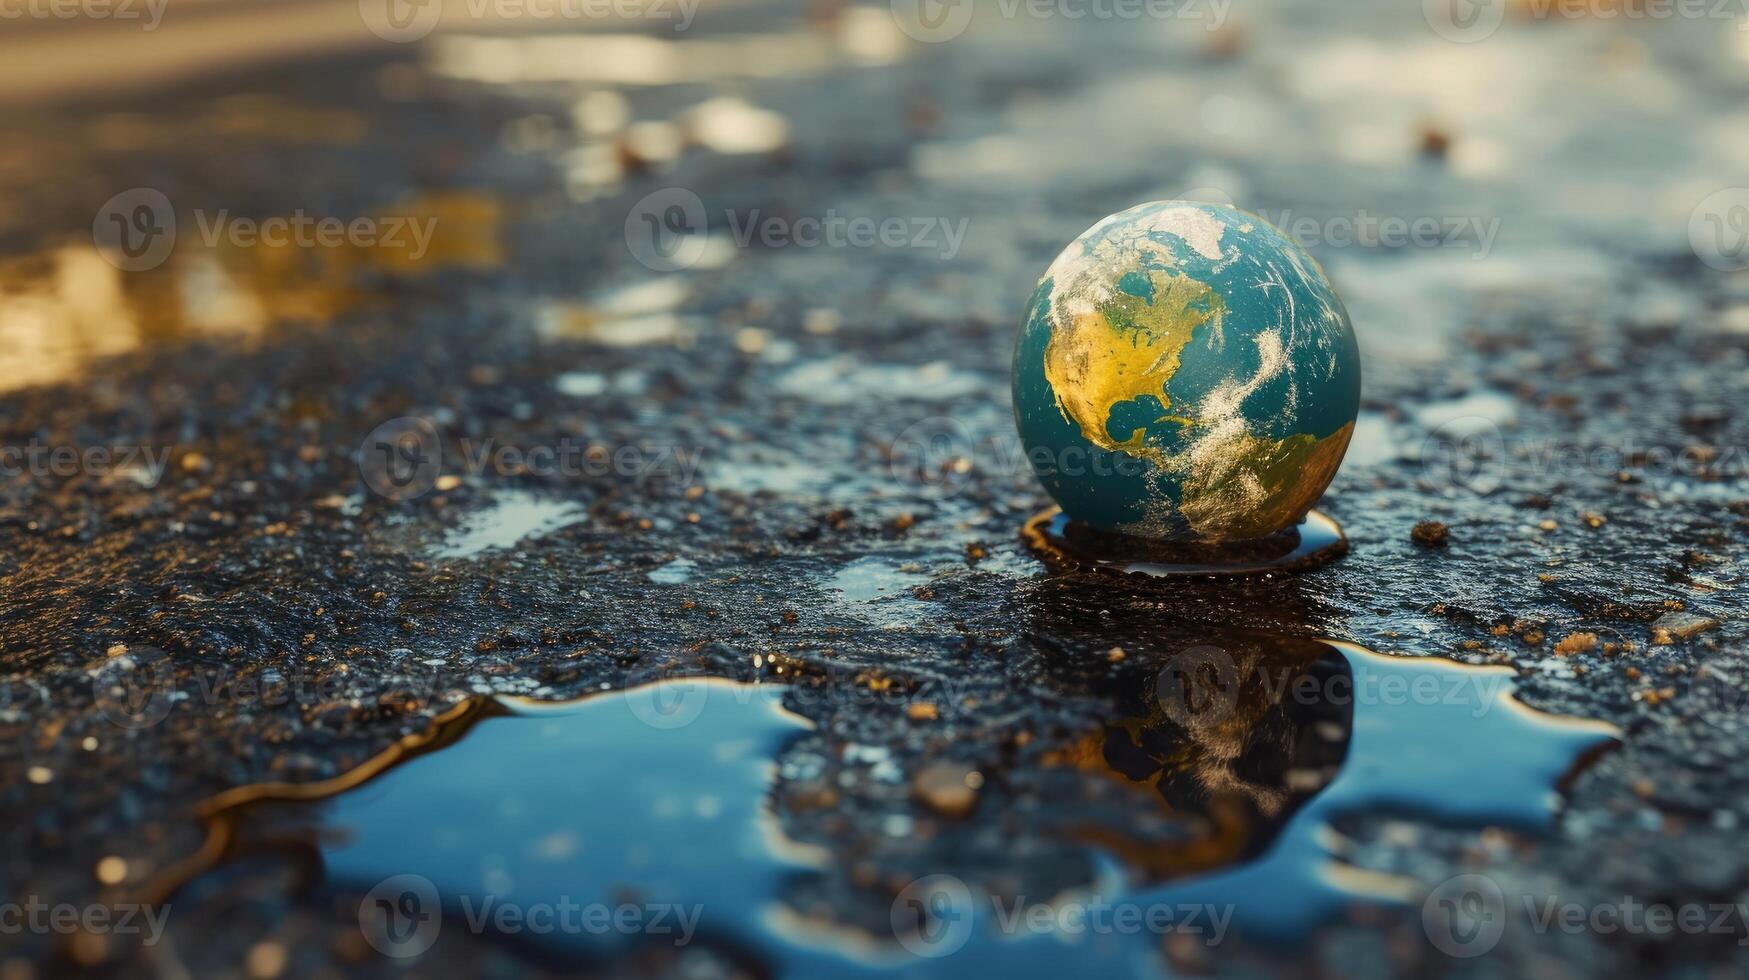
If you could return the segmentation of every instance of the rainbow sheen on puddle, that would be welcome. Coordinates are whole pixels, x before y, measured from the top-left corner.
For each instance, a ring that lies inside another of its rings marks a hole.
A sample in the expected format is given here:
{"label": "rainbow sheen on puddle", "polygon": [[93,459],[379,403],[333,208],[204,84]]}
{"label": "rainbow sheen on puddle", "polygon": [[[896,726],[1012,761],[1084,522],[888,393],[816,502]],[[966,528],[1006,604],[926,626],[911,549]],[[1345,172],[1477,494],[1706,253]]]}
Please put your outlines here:
{"label": "rainbow sheen on puddle", "polygon": [[1060,254],[1040,281],[1019,336],[1013,366],[1013,400],[1018,429],[1039,480],[1070,517],[1101,530],[1166,541],[1238,541],[1275,534],[1300,521],[1333,479],[1351,437],[1359,408],[1361,372],[1357,343],[1346,311],[1319,266],[1300,246],[1263,219],[1234,208],[1180,201],[1144,204],[1098,222]]}

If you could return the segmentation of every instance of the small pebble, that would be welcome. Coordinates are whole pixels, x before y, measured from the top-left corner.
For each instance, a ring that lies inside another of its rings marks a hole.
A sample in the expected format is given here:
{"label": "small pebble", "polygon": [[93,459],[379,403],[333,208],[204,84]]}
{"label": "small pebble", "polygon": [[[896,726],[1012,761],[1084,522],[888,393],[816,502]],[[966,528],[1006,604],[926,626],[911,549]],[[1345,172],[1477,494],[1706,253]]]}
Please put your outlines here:
{"label": "small pebble", "polygon": [[1554,652],[1560,655],[1568,655],[1592,651],[1598,646],[1599,638],[1594,632],[1580,632],[1567,635],[1555,645]]}
{"label": "small pebble", "polygon": [[929,764],[916,773],[912,782],[912,793],[918,801],[941,815],[954,819],[966,817],[975,806],[982,781],[982,775],[964,763],[942,761]]}
{"label": "small pebble", "polygon": [[1416,524],[1412,530],[1411,537],[1416,544],[1426,547],[1443,547],[1447,545],[1449,538],[1449,529],[1444,523],[1433,521],[1423,521]]}

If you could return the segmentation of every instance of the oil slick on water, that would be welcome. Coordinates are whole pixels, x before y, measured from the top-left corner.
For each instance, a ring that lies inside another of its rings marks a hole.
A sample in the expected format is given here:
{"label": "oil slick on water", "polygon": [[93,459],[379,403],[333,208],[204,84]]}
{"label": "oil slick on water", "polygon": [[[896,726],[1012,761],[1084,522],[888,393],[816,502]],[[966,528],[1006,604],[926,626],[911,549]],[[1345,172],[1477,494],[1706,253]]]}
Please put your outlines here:
{"label": "oil slick on water", "polygon": [[[830,869],[831,854],[786,840],[769,803],[777,759],[811,725],[782,706],[784,686],[686,678],[554,705],[506,698],[468,701],[422,735],[325,784],[245,787],[212,800],[205,811],[213,837],[178,898],[199,902],[203,876],[265,807],[306,808],[319,833],[328,892],[349,898],[375,895],[382,916],[429,911],[392,951],[441,956],[441,932],[478,930],[548,958],[596,964],[618,960],[643,944],[688,941],[752,956],[775,976],[1158,976],[1165,970],[1159,930],[1059,930],[1056,915],[1023,915],[970,882],[926,871],[893,902],[890,937],[813,924],[782,905],[784,882]],[[1400,904],[1415,897],[1417,884],[1349,866],[1335,821],[1364,813],[1413,814],[1453,826],[1546,829],[1556,812],[1558,787],[1582,762],[1615,740],[1609,726],[1544,716],[1511,699],[1510,671],[1438,660],[1388,657],[1345,643],[1252,635],[1187,648],[1160,672],[1156,697],[1046,760],[1141,787],[1152,804],[1205,829],[1202,839],[1162,847],[1107,821],[1063,830],[1093,851],[1099,876],[1083,893],[1053,896],[1049,905],[1114,910],[1206,911],[1198,933],[1235,931],[1256,944],[1291,944],[1355,906]],[[574,927],[537,929],[523,914],[567,907],[624,910],[635,929],[591,928],[579,912]],[[975,809],[968,820],[999,820],[1000,804]]]}

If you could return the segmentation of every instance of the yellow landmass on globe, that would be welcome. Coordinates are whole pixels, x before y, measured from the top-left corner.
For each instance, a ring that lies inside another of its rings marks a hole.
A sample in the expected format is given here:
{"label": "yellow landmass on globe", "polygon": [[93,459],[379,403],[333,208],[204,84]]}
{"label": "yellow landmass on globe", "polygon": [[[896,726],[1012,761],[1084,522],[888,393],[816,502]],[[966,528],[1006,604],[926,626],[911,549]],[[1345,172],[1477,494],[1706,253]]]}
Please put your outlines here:
{"label": "yellow landmass on globe", "polygon": [[1206,284],[1157,270],[1147,273],[1154,289],[1152,301],[1120,291],[1096,309],[1077,315],[1053,331],[1044,354],[1044,371],[1064,420],[1078,426],[1086,440],[1105,449],[1156,459],[1160,454],[1144,445],[1144,430],[1137,428],[1121,439],[1112,436],[1108,427],[1114,406],[1146,396],[1156,397],[1164,408],[1171,405],[1164,387],[1179,367],[1181,354],[1197,328],[1221,318],[1226,308],[1222,297]]}
{"label": "yellow landmass on globe", "polygon": [[1300,519],[1332,479],[1344,455],[1355,425],[1352,421],[1322,439],[1303,432],[1279,441],[1245,432],[1224,440],[1213,452],[1197,453],[1184,483],[1180,511],[1197,534],[1210,540],[1237,540],[1267,535]]}

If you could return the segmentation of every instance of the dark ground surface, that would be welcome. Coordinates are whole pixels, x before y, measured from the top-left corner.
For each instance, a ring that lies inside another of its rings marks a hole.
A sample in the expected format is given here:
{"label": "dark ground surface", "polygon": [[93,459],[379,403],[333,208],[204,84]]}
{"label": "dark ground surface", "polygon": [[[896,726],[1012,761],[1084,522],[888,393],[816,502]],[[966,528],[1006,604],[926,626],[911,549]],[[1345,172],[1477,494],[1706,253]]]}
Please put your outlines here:
{"label": "dark ground surface", "polygon": [[[1746,174],[1748,64],[1729,25],[1513,24],[1483,45],[1452,45],[1427,32],[1417,13],[1321,23],[1314,5],[1233,13],[1243,31],[1031,23],[920,46],[825,4],[806,15],[752,10],[702,17],[687,43],[764,33],[873,55],[791,63],[739,50],[719,78],[701,57],[674,84],[470,81],[413,48],[250,72],[123,100],[7,109],[0,158],[1,331],[0,443],[169,448],[170,469],[155,487],[124,474],[10,475],[0,484],[2,893],[73,902],[123,898],[200,843],[192,803],[238,784],[336,775],[475,691],[563,698],[679,673],[776,678],[891,695],[799,704],[819,729],[790,750],[828,760],[818,785],[780,777],[773,794],[783,831],[841,859],[792,901],[879,932],[897,886],[928,873],[1041,895],[1085,880],[1086,854],[1052,829],[1102,805],[1093,784],[1066,783],[1043,761],[1106,718],[1176,650],[1221,625],[1349,639],[1384,652],[1511,665],[1530,706],[1618,725],[1623,744],[1575,780],[1556,832],[1543,839],[1380,814],[1348,825],[1359,866],[1406,874],[1427,887],[1465,870],[1574,902],[1738,902],[1749,887],[1739,825],[1749,807],[1740,557],[1749,521],[1742,449],[1749,437],[1749,280],[1710,269],[1686,245],[1688,209]],[[1263,212],[1500,218],[1493,250],[1312,246],[1348,300],[1368,363],[1362,432],[1322,507],[1346,526],[1354,553],[1304,576],[1207,583],[1114,583],[1047,571],[1019,545],[1019,524],[1048,503],[1029,474],[997,458],[1013,441],[1006,394],[1009,347],[1032,282],[1061,246],[1104,213],[1208,184]],[[546,970],[480,938],[405,970],[361,950],[346,916],[292,902],[269,875],[238,901],[174,909],[175,964],[116,943],[5,936],[6,978],[77,971],[233,975],[263,941],[292,950],[291,973],[366,974]],[[1413,911],[1331,928],[1285,962],[1239,943],[1203,965],[1217,973],[1737,976],[1746,932],[1691,937],[1512,930],[1489,957],[1452,961],[1431,948]],[[162,189],[178,206],[253,215],[435,213],[454,248],[441,272],[370,259],[202,249],[191,217],[170,265],[127,275],[88,262],[89,218],[110,195],[138,185]],[[720,266],[653,275],[627,253],[624,218],[640,197],[670,185],[695,189],[712,211],[967,218],[964,250],[745,247]],[[580,133],[571,109],[586,91],[619,91],[636,120],[664,120],[727,90],[788,120],[781,151],[733,155],[693,147],[655,173],[608,151],[620,179],[583,179]],[[680,447],[703,454],[697,479],[462,473],[463,439],[504,444]],[[399,415],[436,419],[457,484],[399,504],[369,492],[356,461],[367,432]],[[1602,465],[1480,464],[1477,494],[1416,454],[1445,420],[1477,414],[1508,447],[1569,446],[1613,455]],[[92,680],[117,648],[162,652],[183,695],[161,723],[129,731],[106,718]],[[943,820],[841,753],[851,743],[885,748],[904,774],[946,757],[988,774],[972,818]],[[972,465],[945,486],[907,479],[888,451],[911,425],[938,417],[964,427]],[[450,558],[492,506],[578,507],[517,544]],[[612,290],[655,281],[644,343],[615,343]],[[1678,479],[1636,453],[1717,447],[1716,473]],[[1652,621],[1676,609],[1718,618],[1718,627],[1655,646]],[[831,584],[848,562],[874,558],[877,583],[862,599]],[[241,689],[304,680],[288,697],[200,694],[215,675]],[[685,582],[653,585],[648,573],[680,557],[697,565]],[[605,391],[564,394],[559,377],[600,374]],[[1426,519],[1450,527],[1444,548],[1411,541]],[[126,859],[125,880],[106,886],[94,871],[108,855]],[[1557,655],[1558,642],[1590,631],[1598,646]],[[1447,135],[1445,155],[1422,153],[1424,127]]]}

